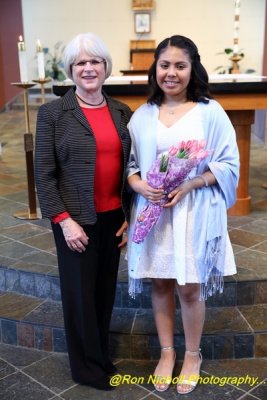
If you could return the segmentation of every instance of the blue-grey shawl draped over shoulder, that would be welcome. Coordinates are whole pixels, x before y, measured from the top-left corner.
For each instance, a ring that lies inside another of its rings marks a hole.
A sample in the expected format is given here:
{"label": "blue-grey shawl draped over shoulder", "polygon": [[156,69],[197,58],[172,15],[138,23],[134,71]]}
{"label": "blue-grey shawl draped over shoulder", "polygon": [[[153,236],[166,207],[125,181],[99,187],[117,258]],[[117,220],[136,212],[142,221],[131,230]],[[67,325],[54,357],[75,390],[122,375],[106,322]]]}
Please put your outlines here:
{"label": "blue-grey shawl draped over shoulder", "polygon": [[[206,149],[211,151],[209,156],[198,165],[197,175],[209,170],[215,175],[217,183],[209,187],[195,190],[194,216],[193,227],[194,255],[201,287],[201,299],[205,299],[218,291],[223,292],[223,282],[225,255],[225,246],[227,234],[227,210],[236,202],[236,192],[239,176],[239,154],[234,129],[228,116],[219,103],[211,99],[208,104],[198,103],[201,108],[206,145]],[[129,128],[132,139],[132,147],[130,159],[128,165],[128,176],[139,172],[142,179],[146,179],[146,174],[156,157],[156,141],[157,123],[159,116],[159,108],[155,105],[144,104],[135,111],[129,123]],[[133,297],[142,290],[142,282],[134,273],[142,252],[142,243],[136,244],[131,239],[136,218],[140,211],[147,202],[141,195],[135,194],[132,206],[131,220],[129,229],[128,252],[129,282],[129,293]]]}

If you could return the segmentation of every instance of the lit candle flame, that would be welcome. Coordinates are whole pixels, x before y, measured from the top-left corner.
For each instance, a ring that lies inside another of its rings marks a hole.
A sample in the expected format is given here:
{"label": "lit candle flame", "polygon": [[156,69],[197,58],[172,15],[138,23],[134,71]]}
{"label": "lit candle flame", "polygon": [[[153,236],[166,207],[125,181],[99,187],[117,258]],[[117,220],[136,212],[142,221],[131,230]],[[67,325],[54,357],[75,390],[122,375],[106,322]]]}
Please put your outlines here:
{"label": "lit candle flame", "polygon": [[19,36],[18,49],[20,51],[25,51],[25,45],[23,40],[23,36],[21,35]]}
{"label": "lit candle flame", "polygon": [[37,43],[36,47],[37,51],[38,52],[42,52],[43,48],[42,50],[42,46],[40,41],[38,38]]}

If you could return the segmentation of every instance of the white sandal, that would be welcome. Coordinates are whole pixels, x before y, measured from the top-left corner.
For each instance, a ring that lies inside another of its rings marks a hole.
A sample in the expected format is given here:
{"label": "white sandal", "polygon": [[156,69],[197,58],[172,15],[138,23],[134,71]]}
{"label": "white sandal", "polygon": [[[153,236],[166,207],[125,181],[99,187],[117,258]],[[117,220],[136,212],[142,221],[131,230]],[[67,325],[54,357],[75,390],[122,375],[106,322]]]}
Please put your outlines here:
{"label": "white sandal", "polygon": [[173,346],[169,346],[167,347],[163,347],[162,346],[161,351],[172,350],[174,351],[174,362],[172,370],[170,374],[166,376],[155,375],[155,372],[153,376],[154,380],[154,386],[157,392],[165,392],[169,388],[172,381],[172,374],[175,366],[176,354]]}
{"label": "white sandal", "polygon": [[[184,352],[188,354],[191,356],[198,356],[199,358],[199,365],[198,374],[191,374],[192,378],[193,377],[197,379],[180,379],[179,377],[179,381],[177,385],[177,393],[182,395],[191,393],[196,387],[198,382],[200,369],[202,362],[202,358],[201,349],[197,350],[199,351],[191,351],[187,350]],[[186,390],[182,390],[178,388],[181,386],[184,385],[188,386],[188,389]]]}

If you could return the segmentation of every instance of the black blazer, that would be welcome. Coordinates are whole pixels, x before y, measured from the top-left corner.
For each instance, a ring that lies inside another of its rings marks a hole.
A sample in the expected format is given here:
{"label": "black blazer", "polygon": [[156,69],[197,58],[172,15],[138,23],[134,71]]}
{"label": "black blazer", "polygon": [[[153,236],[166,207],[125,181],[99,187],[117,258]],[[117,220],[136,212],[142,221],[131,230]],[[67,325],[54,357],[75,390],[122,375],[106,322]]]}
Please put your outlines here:
{"label": "black blazer", "polygon": [[[38,197],[43,218],[50,218],[64,211],[68,211],[72,218],[81,225],[94,224],[97,219],[94,203],[94,179],[96,155],[96,144],[93,132],[77,101],[73,87],[61,98],[40,106],[37,118],[35,153],[35,174]],[[121,194],[122,204],[126,219],[129,219],[130,195],[126,188],[126,167],[129,156],[131,141],[127,126],[132,113],[128,106],[104,94],[113,120],[122,144],[123,154],[123,182]]]}

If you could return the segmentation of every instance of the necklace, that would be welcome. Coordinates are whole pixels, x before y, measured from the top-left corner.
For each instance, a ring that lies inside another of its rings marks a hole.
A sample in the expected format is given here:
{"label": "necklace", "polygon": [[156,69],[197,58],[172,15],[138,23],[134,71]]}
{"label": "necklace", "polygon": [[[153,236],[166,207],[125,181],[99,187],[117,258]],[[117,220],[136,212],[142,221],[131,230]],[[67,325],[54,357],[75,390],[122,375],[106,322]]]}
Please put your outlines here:
{"label": "necklace", "polygon": [[96,107],[99,106],[104,103],[105,98],[103,95],[102,101],[97,104],[92,104],[83,100],[80,96],[77,96],[79,95],[75,92],[76,97],[82,102],[87,105]]}
{"label": "necklace", "polygon": [[168,109],[166,106],[166,110],[167,114],[172,115],[174,115],[178,108],[187,102],[183,102],[181,103],[176,105],[172,108]]}

